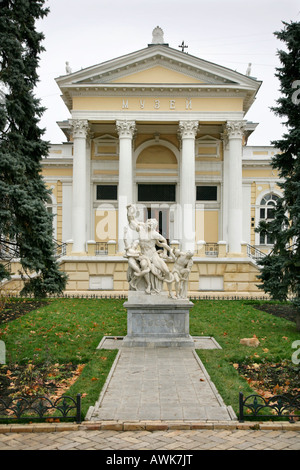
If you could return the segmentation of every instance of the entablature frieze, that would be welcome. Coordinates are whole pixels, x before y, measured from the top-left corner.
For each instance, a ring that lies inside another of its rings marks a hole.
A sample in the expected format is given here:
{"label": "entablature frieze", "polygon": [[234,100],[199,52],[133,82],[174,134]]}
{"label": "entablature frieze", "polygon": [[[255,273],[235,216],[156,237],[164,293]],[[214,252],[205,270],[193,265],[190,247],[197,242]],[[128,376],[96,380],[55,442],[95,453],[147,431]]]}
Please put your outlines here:
{"label": "entablature frieze", "polygon": [[190,98],[203,97],[209,96],[210,97],[240,97],[244,98],[248,95],[248,90],[232,85],[224,88],[217,85],[210,85],[210,86],[198,84],[197,85],[191,84],[177,84],[167,85],[161,84],[141,85],[137,84],[133,85],[132,84],[110,85],[106,84],[105,86],[92,86],[82,85],[75,88],[68,88],[65,92],[70,97],[86,96],[109,97],[119,96],[124,98],[128,96],[133,97],[133,96],[150,97],[154,95],[167,96],[178,97],[187,96]]}
{"label": "entablature frieze", "polygon": [[74,99],[91,97],[104,99],[107,98],[113,99],[120,98],[120,109],[124,109],[124,104],[130,106],[130,100],[137,99],[142,103],[147,99],[153,99],[155,107],[158,99],[168,98],[174,110],[176,99],[185,100],[188,110],[192,109],[192,105],[191,100],[195,100],[201,98],[209,98],[216,99],[223,98],[231,99],[238,98],[243,101],[243,110],[244,112],[249,104],[251,98],[249,94],[249,90],[235,86],[221,87],[217,85],[206,86],[208,85],[175,84],[170,86],[160,85],[134,85],[122,84],[118,86],[113,85],[99,86],[78,86],[75,88],[67,88],[64,92],[64,99],[66,104],[70,110],[74,107]]}
{"label": "entablature frieze", "polygon": [[130,111],[129,109],[125,111],[112,111],[90,110],[73,110],[72,115],[73,119],[86,119],[90,121],[94,124],[101,123],[114,123],[118,120],[122,120],[135,121],[137,125],[144,122],[151,123],[171,123],[178,122],[182,120],[196,120],[203,124],[206,122],[210,123],[221,124],[230,120],[242,120],[245,114],[241,111],[229,112],[231,111],[185,111],[179,112],[175,110],[173,111],[162,111],[158,110],[150,111]]}
{"label": "entablature frieze", "polygon": [[67,168],[72,167],[73,163],[73,157],[64,158],[64,157],[59,158],[47,157],[42,160],[42,164],[44,168],[54,168],[52,167]]}

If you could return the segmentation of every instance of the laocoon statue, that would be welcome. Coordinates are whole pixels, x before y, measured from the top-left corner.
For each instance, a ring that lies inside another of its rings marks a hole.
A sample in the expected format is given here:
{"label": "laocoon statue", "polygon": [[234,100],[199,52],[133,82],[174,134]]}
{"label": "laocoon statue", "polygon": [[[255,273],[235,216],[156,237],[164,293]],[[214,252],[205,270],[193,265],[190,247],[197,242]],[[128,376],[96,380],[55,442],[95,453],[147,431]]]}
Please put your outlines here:
{"label": "laocoon statue", "polygon": [[[172,284],[175,280],[176,294],[176,298],[182,298],[187,296],[187,283],[192,264],[192,253],[183,253],[176,250],[174,252],[165,239],[157,230],[158,223],[156,219],[149,219],[144,222],[138,221],[136,217],[136,208],[132,205],[127,205],[127,214],[128,224],[131,229],[137,232],[139,238],[131,243],[128,242],[128,230],[125,226],[124,233],[125,257],[128,257],[128,265],[127,278],[131,290],[143,291],[149,294],[154,293],[159,294],[163,289],[163,283],[166,282],[168,286],[169,296],[175,298],[172,292]],[[168,268],[167,261],[174,261],[174,268],[172,273]]]}

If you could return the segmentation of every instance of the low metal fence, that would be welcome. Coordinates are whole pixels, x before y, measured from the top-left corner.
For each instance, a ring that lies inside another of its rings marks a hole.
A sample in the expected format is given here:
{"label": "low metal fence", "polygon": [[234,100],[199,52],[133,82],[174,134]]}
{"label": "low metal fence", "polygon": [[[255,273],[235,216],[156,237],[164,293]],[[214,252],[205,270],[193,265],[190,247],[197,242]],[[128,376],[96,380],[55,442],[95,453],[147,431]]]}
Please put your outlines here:
{"label": "low metal fence", "polygon": [[0,422],[33,421],[71,420],[81,424],[81,394],[77,394],[76,400],[69,396],[64,396],[52,401],[47,397],[41,396],[19,397],[11,399],[7,402],[0,398]]}
{"label": "low metal fence", "polygon": [[[276,417],[281,418],[288,419],[291,423],[295,422],[295,418],[300,419],[300,394],[296,396],[277,395],[267,398],[257,394],[250,395],[244,398],[243,392],[240,392],[239,397],[239,421],[244,423],[245,417],[253,417],[261,419],[262,418],[272,419]],[[269,410],[269,414],[263,414],[265,410]],[[248,410],[245,415],[244,409]]]}
{"label": "low metal fence", "polygon": [[[67,292],[60,295],[56,294],[50,294],[45,298],[54,299],[66,298],[79,299],[128,299],[128,295],[124,293],[124,294],[115,293],[107,294],[96,293],[86,294],[81,294],[67,293]],[[200,294],[198,295],[188,295],[189,300],[193,301],[204,300],[248,300],[255,301],[266,300],[270,300],[270,296],[260,296],[246,295],[242,296],[238,295],[210,295]],[[22,295],[18,292],[5,291],[1,294],[8,298],[34,298],[33,294]]]}

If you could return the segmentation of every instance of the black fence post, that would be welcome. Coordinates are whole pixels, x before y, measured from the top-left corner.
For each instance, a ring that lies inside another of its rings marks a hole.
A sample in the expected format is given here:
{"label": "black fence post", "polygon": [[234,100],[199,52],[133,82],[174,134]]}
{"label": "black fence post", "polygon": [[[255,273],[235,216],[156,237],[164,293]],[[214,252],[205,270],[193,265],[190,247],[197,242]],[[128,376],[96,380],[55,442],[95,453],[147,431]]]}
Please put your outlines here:
{"label": "black fence post", "polygon": [[81,422],[81,394],[79,393],[77,394],[76,405],[76,421],[79,425]]}
{"label": "black fence post", "polygon": [[244,402],[243,397],[243,393],[241,392],[239,392],[239,422],[244,422],[244,417],[243,408]]}

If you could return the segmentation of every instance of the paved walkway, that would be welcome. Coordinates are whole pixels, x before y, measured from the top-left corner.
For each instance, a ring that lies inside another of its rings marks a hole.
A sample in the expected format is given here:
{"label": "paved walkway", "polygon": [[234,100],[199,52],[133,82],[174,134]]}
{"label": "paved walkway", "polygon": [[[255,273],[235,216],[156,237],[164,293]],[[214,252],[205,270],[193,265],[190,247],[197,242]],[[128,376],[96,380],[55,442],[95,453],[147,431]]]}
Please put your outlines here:
{"label": "paved walkway", "polygon": [[190,455],[199,450],[300,450],[300,431],[298,427],[298,431],[289,430],[285,431],[279,429],[262,430],[220,429],[184,430],[149,431],[145,430],[137,431],[127,431],[123,432],[104,430],[88,430],[82,429],[57,432],[31,432],[21,433],[13,432],[0,434],[0,451],[5,450],[102,450],[113,451],[124,450],[131,451],[156,450],[173,451],[188,450]]}
{"label": "paved walkway", "polygon": [[90,413],[89,419],[94,420],[194,420],[226,420],[237,419],[232,409],[225,406],[223,401],[209,377],[195,350],[183,348],[135,348],[121,348],[104,391],[95,407]]}

